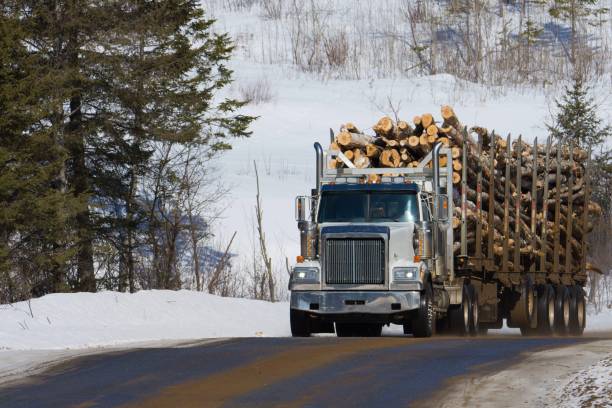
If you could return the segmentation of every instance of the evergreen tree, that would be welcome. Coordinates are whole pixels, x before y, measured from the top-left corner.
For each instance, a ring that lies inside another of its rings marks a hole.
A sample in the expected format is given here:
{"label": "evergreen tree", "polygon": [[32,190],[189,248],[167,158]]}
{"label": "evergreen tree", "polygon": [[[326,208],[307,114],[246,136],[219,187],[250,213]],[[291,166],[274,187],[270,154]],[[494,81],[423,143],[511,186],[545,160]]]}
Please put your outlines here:
{"label": "evergreen tree", "polygon": [[67,153],[56,141],[59,129],[49,122],[50,106],[54,105],[54,94],[46,87],[53,81],[44,70],[44,61],[31,54],[24,45],[25,34],[19,21],[6,5],[5,14],[0,15],[0,303],[22,300],[34,294],[41,295],[52,292],[70,290],[67,274],[69,260],[74,256],[74,248],[70,239],[70,218],[85,204],[62,190]]}
{"label": "evergreen tree", "polygon": [[[108,247],[117,250],[119,274],[113,284],[120,290],[136,290],[134,253],[147,240],[145,231],[161,218],[152,212],[141,192],[152,186],[142,186],[151,167],[160,164],[151,155],[160,145],[195,146],[205,159],[231,147],[226,138],[249,135],[248,127],[253,118],[237,113],[244,103],[231,99],[220,100],[216,93],[230,83],[232,73],[225,65],[233,49],[229,36],[212,32],[213,20],[206,18],[196,1],[169,0],[157,1],[87,2],[82,0],[37,2],[12,0],[2,7],[3,32],[20,34],[2,39],[2,104],[15,107],[14,112],[35,112],[28,116],[19,116],[19,126],[9,122],[15,119],[1,109],[0,119],[10,131],[3,138],[0,163],[32,164],[31,168],[24,167],[20,174],[32,172],[41,177],[34,187],[5,172],[1,173],[0,199],[6,208],[14,208],[14,216],[3,215],[7,229],[0,254],[6,266],[10,250],[5,245],[28,232],[29,226],[18,224],[17,217],[30,218],[33,210],[6,204],[19,195],[13,190],[22,185],[25,191],[35,191],[46,198],[39,203],[48,205],[51,213],[37,218],[53,225],[59,219],[57,234],[53,228],[41,229],[40,239],[62,256],[50,257],[42,250],[31,247],[24,258],[53,259],[62,276],[50,292],[60,287],[90,291],[96,290],[94,264],[105,264],[97,257],[108,255]],[[158,279],[155,285],[177,287],[177,277]],[[165,173],[172,175],[176,164],[172,155],[163,164]],[[180,191],[181,178],[167,177],[163,183],[174,183]],[[28,87],[27,92],[10,94],[20,86]],[[159,225],[149,231],[158,234],[165,227]],[[152,208],[162,208],[165,204],[158,201]],[[28,140],[37,144],[15,144]],[[169,200],[161,194],[156,200]],[[28,196],[30,204],[38,202]],[[156,265],[168,264],[161,259]],[[22,153],[25,159],[14,159]],[[31,160],[34,154],[40,163]],[[22,95],[24,100],[12,101]]]}
{"label": "evergreen tree", "polygon": [[571,86],[565,88],[565,93],[560,101],[556,101],[557,112],[553,124],[548,126],[549,132],[555,138],[566,143],[570,141],[584,149],[592,151],[591,181],[592,185],[593,200],[599,203],[604,208],[605,214],[610,214],[612,195],[612,151],[609,144],[612,139],[612,126],[604,124],[597,111],[597,106],[594,101],[589,95],[589,88],[584,83],[580,76],[576,75]]}
{"label": "evergreen tree", "polygon": [[[231,54],[233,47],[228,35],[212,33],[213,20],[205,18],[196,1],[164,1],[160,2],[126,1],[113,14],[113,35],[106,38],[104,52],[97,55],[99,72],[95,73],[110,102],[104,116],[111,118],[105,127],[105,136],[96,140],[96,148],[100,151],[114,151],[119,162],[110,167],[122,169],[114,175],[121,178],[107,184],[118,187],[107,191],[109,197],[125,211],[119,212],[106,212],[105,225],[114,230],[116,246],[124,263],[119,276],[119,289],[129,288],[132,292],[135,288],[134,251],[144,242],[139,233],[145,226],[149,231],[149,244],[153,247],[155,287],[176,288],[176,279],[169,278],[171,265],[162,257],[175,252],[171,247],[160,253],[152,240],[162,232],[158,215],[149,209],[164,208],[163,195],[156,197],[157,202],[150,207],[139,193],[139,185],[153,164],[152,153],[159,144],[203,146],[200,150],[209,158],[231,146],[225,140],[231,136],[249,136],[248,127],[253,118],[235,113],[245,103],[230,99],[215,103],[215,94],[231,82],[231,72],[225,65]],[[176,177],[165,177],[164,183],[175,183],[176,187],[165,185],[167,191],[175,190],[182,181]],[[172,163],[163,163],[162,172],[173,173]],[[173,154],[179,161],[181,156]]]}

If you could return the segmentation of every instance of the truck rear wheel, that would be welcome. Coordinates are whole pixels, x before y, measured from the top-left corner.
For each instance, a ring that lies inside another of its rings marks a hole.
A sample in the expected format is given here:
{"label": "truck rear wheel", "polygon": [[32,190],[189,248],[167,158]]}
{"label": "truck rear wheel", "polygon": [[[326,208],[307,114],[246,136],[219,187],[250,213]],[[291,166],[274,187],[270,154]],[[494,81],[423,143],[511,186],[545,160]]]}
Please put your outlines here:
{"label": "truck rear wheel", "polygon": [[413,320],[412,325],[413,333],[414,337],[431,337],[435,330],[435,314],[433,302],[433,291],[430,284],[426,284],[425,289],[421,292],[420,305],[416,319]]}
{"label": "truck rear wheel", "polygon": [[520,287],[520,292],[519,296],[510,312],[510,317],[508,321],[508,327],[519,327],[522,335],[532,335],[537,327],[537,293],[529,277],[525,277]]}
{"label": "truck rear wheel", "polygon": [[478,294],[474,286],[470,284],[468,287],[470,294],[470,313],[469,328],[469,332],[471,336],[476,336],[479,332],[479,315]]}
{"label": "truck rear wheel", "polygon": [[555,310],[555,328],[554,330],[556,335],[564,336],[569,333],[570,315],[570,296],[569,291],[567,287],[562,285],[557,285],[556,291]]}
{"label": "truck rear wheel", "polygon": [[578,336],[582,335],[584,330],[586,317],[586,308],[583,290],[580,286],[575,285],[569,288],[570,296],[570,304],[569,311],[570,315],[569,324],[569,333],[572,335]]}
{"label": "truck rear wheel", "polygon": [[449,321],[451,329],[455,334],[462,335],[466,335],[470,332],[471,310],[470,306],[472,303],[470,290],[468,286],[464,284],[462,291],[462,302],[460,305],[449,308]]}
{"label": "truck rear wheel", "polygon": [[550,335],[554,332],[555,314],[555,290],[550,284],[540,285],[538,292],[538,304],[537,308],[538,318],[538,323],[537,334],[544,335]]}
{"label": "truck rear wheel", "polygon": [[308,337],[311,335],[310,318],[303,312],[298,310],[290,309],[290,325],[291,329],[292,337]]}

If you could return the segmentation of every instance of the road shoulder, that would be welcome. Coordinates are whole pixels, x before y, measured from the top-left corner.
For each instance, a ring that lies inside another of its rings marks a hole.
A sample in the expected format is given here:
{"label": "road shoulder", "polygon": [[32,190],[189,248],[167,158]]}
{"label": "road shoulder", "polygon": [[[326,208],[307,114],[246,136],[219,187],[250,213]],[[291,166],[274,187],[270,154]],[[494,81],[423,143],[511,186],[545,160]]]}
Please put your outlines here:
{"label": "road shoulder", "polygon": [[549,406],[559,407],[570,406],[580,399],[589,399],[589,392],[596,393],[601,391],[588,386],[576,387],[576,384],[601,381],[602,376],[612,378],[612,367],[606,363],[612,360],[612,340],[596,341],[525,354],[515,364],[493,372],[485,368],[451,380],[447,384],[445,388],[429,399],[420,402],[417,406],[453,408],[458,406],[483,407]]}

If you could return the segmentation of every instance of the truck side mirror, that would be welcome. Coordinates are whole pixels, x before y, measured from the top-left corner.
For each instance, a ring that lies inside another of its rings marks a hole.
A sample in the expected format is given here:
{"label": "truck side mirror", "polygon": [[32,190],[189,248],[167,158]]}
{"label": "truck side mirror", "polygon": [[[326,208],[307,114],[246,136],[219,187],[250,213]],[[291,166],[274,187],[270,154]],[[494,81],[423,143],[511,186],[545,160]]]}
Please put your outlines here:
{"label": "truck side mirror", "polygon": [[448,211],[448,196],[445,194],[438,194],[435,198],[437,201],[437,210],[436,219],[441,222],[445,222],[449,220]]}

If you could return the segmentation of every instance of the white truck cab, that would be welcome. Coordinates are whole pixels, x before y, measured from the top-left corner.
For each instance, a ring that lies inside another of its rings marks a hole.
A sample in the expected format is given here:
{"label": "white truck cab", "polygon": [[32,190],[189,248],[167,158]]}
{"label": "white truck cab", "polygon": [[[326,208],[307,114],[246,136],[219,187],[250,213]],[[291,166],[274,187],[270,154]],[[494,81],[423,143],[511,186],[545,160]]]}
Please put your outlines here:
{"label": "white truck cab", "polygon": [[[448,229],[447,221],[434,223],[432,219],[434,201],[444,196],[427,190],[438,183],[431,183],[434,172],[430,168],[394,169],[406,173],[393,177],[383,177],[380,183],[364,183],[368,171],[386,172],[391,169],[349,169],[326,171],[320,165],[325,160],[317,150],[317,188],[311,197],[298,197],[296,201],[296,216],[301,235],[301,254],[292,271],[289,287],[291,291],[291,325],[294,336],[305,336],[319,332],[335,332],[339,335],[379,335],[383,324],[402,324],[406,332],[424,336],[431,335],[428,319],[433,320],[433,281],[446,273],[443,244],[434,255],[433,232],[435,225]],[[439,233],[437,239],[447,240]]]}

